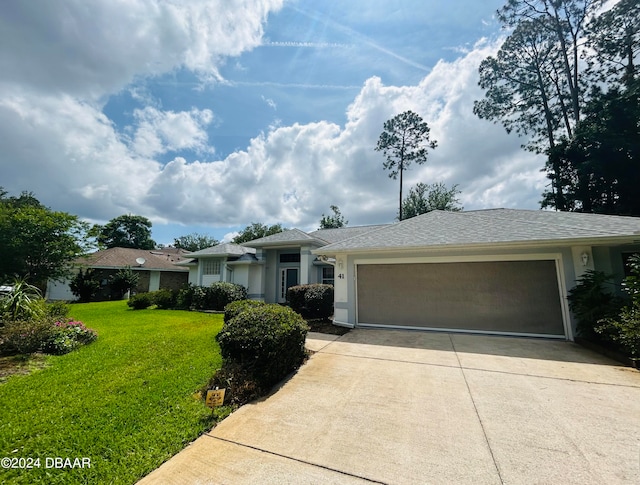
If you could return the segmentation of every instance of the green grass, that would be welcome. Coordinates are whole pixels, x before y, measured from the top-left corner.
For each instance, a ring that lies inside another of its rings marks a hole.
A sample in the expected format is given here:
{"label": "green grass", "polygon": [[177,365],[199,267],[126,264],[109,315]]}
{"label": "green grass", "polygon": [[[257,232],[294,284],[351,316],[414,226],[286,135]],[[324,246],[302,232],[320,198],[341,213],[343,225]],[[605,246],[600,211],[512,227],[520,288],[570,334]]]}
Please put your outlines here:
{"label": "green grass", "polygon": [[[54,484],[93,483],[108,484],[131,484],[150,472],[213,425],[210,409],[193,396],[222,364],[215,336],[222,328],[222,316],[194,312],[154,310],[130,311],[124,301],[72,305],[71,315],[99,333],[98,341],[66,355],[47,357],[47,366],[28,375],[15,375],[0,385],[0,457],[40,458],[42,467],[29,470],[0,469],[0,483],[30,484],[39,483]],[[91,458],[91,469],[45,469],[47,457]]]}

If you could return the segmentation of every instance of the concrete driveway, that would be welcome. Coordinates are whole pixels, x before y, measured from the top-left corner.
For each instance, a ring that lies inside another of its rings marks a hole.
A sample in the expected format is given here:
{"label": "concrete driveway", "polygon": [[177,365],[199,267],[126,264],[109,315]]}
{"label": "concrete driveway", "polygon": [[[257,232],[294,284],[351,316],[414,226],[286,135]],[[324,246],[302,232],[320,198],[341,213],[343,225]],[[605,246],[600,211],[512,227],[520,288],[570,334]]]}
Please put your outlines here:
{"label": "concrete driveway", "polygon": [[301,369],[268,398],[243,407],[140,482],[142,484],[355,484],[374,483],[397,484],[636,484],[640,483],[640,374],[569,342],[453,334],[357,329],[340,338],[311,333],[307,346],[317,351]]}

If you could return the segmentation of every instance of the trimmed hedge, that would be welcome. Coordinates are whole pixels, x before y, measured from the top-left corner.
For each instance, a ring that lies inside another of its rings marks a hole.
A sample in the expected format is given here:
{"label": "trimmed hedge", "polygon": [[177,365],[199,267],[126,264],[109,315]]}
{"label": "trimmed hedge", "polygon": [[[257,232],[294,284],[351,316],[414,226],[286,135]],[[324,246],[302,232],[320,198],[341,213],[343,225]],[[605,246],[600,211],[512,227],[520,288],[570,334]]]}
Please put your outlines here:
{"label": "trimmed hedge", "polygon": [[130,297],[131,298],[127,301],[127,305],[134,310],[140,310],[145,309],[153,305],[154,303],[152,295],[146,292],[144,293],[139,293]]}
{"label": "trimmed hedge", "polygon": [[232,302],[225,306],[224,311],[224,323],[226,323],[233,318],[242,312],[248,309],[264,305],[267,304],[261,301],[253,300],[247,300],[245,299]]}
{"label": "trimmed hedge", "polygon": [[322,318],[326,319],[333,315],[334,309],[334,290],[333,285],[323,284],[307,284],[290,287],[287,292],[287,301],[293,310],[308,318]]}
{"label": "trimmed hedge", "polygon": [[234,301],[243,300],[247,298],[247,289],[241,285],[224,282],[216,282],[207,287],[191,285],[179,292],[176,305],[180,308],[202,310],[213,310],[220,311],[224,310],[225,306]]}
{"label": "trimmed hedge", "polygon": [[226,363],[239,365],[251,373],[260,387],[267,389],[281,380],[300,366],[306,358],[305,342],[308,326],[302,317],[291,309],[275,304],[265,304],[248,308],[226,322],[216,338],[220,346],[222,356]]}

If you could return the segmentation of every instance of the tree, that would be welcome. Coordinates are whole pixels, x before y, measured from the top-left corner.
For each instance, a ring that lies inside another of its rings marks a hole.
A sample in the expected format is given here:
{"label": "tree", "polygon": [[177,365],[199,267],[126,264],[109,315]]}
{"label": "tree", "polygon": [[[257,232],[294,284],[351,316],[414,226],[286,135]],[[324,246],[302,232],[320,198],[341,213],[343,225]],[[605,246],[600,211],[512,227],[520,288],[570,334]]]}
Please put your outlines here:
{"label": "tree", "polygon": [[68,274],[71,262],[91,248],[87,237],[88,225],[77,218],[79,217],[63,212],[53,211],[45,207],[30,193],[25,192],[19,197],[6,197],[6,191],[0,197],[0,253],[4,255],[0,260],[0,280],[8,280],[17,276],[44,290],[48,279],[60,279]]}
{"label": "tree", "polygon": [[151,230],[152,224],[150,220],[142,216],[132,215],[121,215],[111,220],[104,226],[95,225],[91,232],[96,235],[98,244],[102,247],[108,248],[119,247],[141,249],[152,249],[156,248],[156,244],[151,238]]}
{"label": "tree", "polygon": [[403,214],[406,219],[435,210],[452,211],[460,211],[464,208],[459,205],[459,201],[456,196],[461,193],[457,184],[453,185],[449,190],[442,181],[431,185],[420,183],[410,189],[408,195],[403,201]]}
{"label": "tree", "polygon": [[210,247],[218,245],[219,241],[210,236],[196,233],[192,233],[185,236],[181,236],[174,239],[174,247],[182,249],[192,252],[198,251]]}
{"label": "tree", "polygon": [[348,223],[348,221],[344,219],[338,207],[332,204],[329,208],[333,211],[333,215],[325,216],[324,212],[320,221],[320,229],[324,229],[339,228],[346,226]]}
{"label": "tree", "polygon": [[399,203],[399,220],[402,220],[402,196],[403,172],[409,168],[412,162],[423,165],[427,160],[427,148],[435,149],[438,143],[429,139],[430,128],[419,115],[409,110],[385,122],[375,150],[382,152],[386,159],[383,165],[384,169],[389,171],[389,177],[395,180],[400,176]]}
{"label": "tree", "polygon": [[133,271],[129,265],[127,267],[120,269],[110,277],[110,285],[117,298],[123,298],[126,293],[129,292],[137,286],[139,279],[139,274]]}
{"label": "tree", "polygon": [[260,223],[253,222],[239,233],[233,240],[232,243],[239,244],[246,242],[278,233],[284,230],[280,223],[270,226]]}

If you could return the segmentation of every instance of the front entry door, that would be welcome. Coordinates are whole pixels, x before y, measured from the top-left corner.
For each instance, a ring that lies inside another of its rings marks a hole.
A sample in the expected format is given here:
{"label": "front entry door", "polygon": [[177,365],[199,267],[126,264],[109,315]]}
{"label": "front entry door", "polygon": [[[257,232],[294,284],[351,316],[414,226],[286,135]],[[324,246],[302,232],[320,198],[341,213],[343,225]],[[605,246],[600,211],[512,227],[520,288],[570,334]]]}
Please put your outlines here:
{"label": "front entry door", "polygon": [[298,285],[299,280],[298,277],[299,272],[299,268],[281,268],[280,284],[279,303],[285,303],[287,291],[289,287]]}

